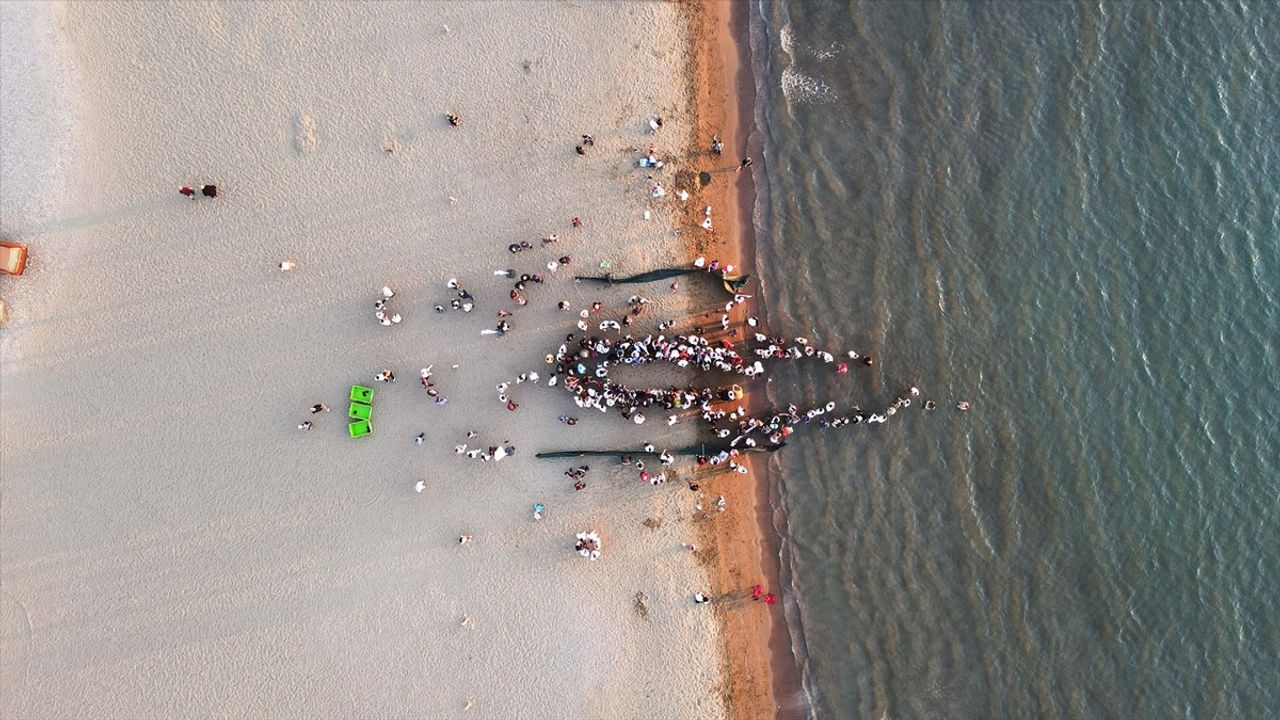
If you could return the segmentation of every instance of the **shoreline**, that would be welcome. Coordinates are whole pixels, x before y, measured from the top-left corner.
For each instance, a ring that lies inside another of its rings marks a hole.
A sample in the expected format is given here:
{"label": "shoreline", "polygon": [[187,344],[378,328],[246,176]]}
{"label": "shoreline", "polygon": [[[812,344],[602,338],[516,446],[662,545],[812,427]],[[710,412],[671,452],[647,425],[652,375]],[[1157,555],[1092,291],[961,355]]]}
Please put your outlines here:
{"label": "shoreline", "polygon": [[[806,713],[785,700],[803,695],[783,608],[790,597],[780,583],[780,541],[773,524],[770,497],[772,487],[767,457],[750,456],[748,485],[733,477],[719,476],[715,491],[725,495],[730,507],[716,522],[702,525],[702,546],[716,549],[708,561],[714,594],[733,597],[719,609],[721,662],[725,686],[722,691],[726,715],[731,718],[806,717]],[[749,6],[744,3],[696,3],[690,7],[692,106],[696,115],[694,149],[697,156],[713,134],[718,134],[728,150],[712,172],[713,178],[694,208],[685,210],[696,214],[704,204],[712,205],[715,225],[709,243],[700,228],[692,252],[720,259],[756,276],[756,243],[753,218],[756,189],[754,172],[728,174],[719,167],[735,165],[742,157],[760,159],[751,137],[754,120],[755,89],[750,59]],[[774,607],[737,598],[758,581],[784,601]],[[743,402],[754,414],[768,405],[762,388],[748,391]],[[757,297],[750,310],[768,327],[757,274],[751,293]],[[748,312],[739,307],[730,314],[734,325],[744,327]],[[698,220],[691,218],[685,227],[696,227]],[[733,182],[714,182],[727,175]]]}

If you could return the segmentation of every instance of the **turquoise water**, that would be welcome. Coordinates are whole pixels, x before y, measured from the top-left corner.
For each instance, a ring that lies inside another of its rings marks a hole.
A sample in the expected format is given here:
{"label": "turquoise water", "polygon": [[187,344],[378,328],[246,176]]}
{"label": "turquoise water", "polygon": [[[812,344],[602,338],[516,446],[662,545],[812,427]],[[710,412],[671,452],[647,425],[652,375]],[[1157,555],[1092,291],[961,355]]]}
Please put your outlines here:
{"label": "turquoise water", "polygon": [[[775,459],[786,574],[793,585],[787,609],[807,693],[788,702],[825,718],[1280,717],[1280,398],[1280,320],[1277,316],[1280,159],[1280,3],[826,3],[789,1],[752,6],[752,40],[758,87],[759,268],[774,330],[877,354],[877,367],[843,378],[811,363],[780,369],[771,394],[777,402],[850,401],[877,408],[915,384],[940,407],[928,414],[917,403],[885,425],[806,432]],[[953,409],[961,398],[974,403],[969,414]]]}

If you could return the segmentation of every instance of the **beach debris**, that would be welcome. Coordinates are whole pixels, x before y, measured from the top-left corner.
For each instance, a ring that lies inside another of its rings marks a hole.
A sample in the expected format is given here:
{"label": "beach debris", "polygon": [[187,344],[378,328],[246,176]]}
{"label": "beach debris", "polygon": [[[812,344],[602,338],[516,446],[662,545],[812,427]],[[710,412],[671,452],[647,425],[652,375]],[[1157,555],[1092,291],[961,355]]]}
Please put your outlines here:
{"label": "beach debris", "polygon": [[459,536],[459,544],[464,545],[469,543],[474,540],[473,535],[469,534],[463,534]]}
{"label": "beach debris", "polygon": [[661,129],[663,126],[663,119],[660,117],[653,117],[648,120],[649,132],[654,133]]}
{"label": "beach debris", "polygon": [[[200,189],[200,195],[211,198],[216,198],[218,195],[218,186],[211,184],[203,184]],[[178,192],[184,196],[193,199],[197,199],[196,191],[192,186],[183,185],[178,188]]]}
{"label": "beach debris", "polygon": [[966,400],[963,400],[958,402],[956,406],[958,410],[962,411],[966,411],[970,410],[971,406],[970,402]]}
{"label": "beach debris", "polygon": [[460,624],[464,628],[468,630],[474,630],[476,626],[476,621],[472,616],[468,614],[464,614],[463,618]]}
{"label": "beach debris", "polygon": [[633,603],[633,608],[636,614],[643,619],[649,620],[649,610],[645,593],[641,591],[637,591],[634,596]]}
{"label": "beach debris", "polygon": [[575,545],[575,551],[580,555],[593,561],[597,560],[600,556],[602,548],[602,543],[598,534],[593,530],[581,532],[576,534],[577,541]]}
{"label": "beach debris", "polygon": [[424,480],[419,480],[415,483],[414,488],[416,492],[421,493],[425,488],[426,484]]}
{"label": "beach debris", "polygon": [[281,272],[290,272],[296,267],[296,263],[288,259],[286,259],[279,262],[277,266]]}
{"label": "beach debris", "polygon": [[465,703],[464,707],[464,711],[469,711],[475,708],[476,703],[474,696],[468,696]]}
{"label": "beach debris", "polygon": [[663,520],[658,517],[649,517],[642,521],[642,525],[643,525],[650,530],[655,530],[662,526]]}
{"label": "beach debris", "polygon": [[455,128],[460,126],[462,119],[459,114],[451,113],[446,113],[445,117],[450,125]]}
{"label": "beach debris", "polygon": [[693,597],[694,604],[705,604],[711,602],[711,597],[701,592],[696,592]]}

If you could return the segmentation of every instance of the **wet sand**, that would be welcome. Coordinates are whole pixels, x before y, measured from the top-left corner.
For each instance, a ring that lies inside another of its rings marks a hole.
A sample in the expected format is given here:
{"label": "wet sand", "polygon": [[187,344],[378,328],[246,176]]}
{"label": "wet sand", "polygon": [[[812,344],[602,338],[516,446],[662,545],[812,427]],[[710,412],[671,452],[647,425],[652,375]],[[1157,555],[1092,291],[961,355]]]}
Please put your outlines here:
{"label": "wet sand", "polygon": [[[719,612],[722,628],[720,651],[726,679],[722,692],[731,718],[804,717],[805,710],[783,609],[789,595],[778,576],[778,533],[774,530],[767,457],[751,456],[747,478],[722,473],[706,484],[727,498],[727,510],[702,526],[703,543],[708,549],[705,558],[712,571],[715,591],[723,598]],[[715,218],[714,231],[694,230],[689,242],[690,252],[732,263],[742,272],[756,274],[752,213],[755,199],[755,171],[762,171],[761,158],[751,140],[754,87],[749,61],[748,6],[744,3],[707,3],[688,6],[695,60],[689,76],[697,114],[699,150],[713,176],[705,190]],[[745,317],[755,315],[766,328],[767,318],[758,277],[743,291],[756,297],[730,313],[732,324],[745,334]],[[747,393],[743,403],[754,415],[765,410],[767,402],[760,382],[744,384]],[[758,583],[779,596],[780,603],[772,607],[750,599],[752,586]],[[725,144],[724,154],[716,158],[708,151],[711,135],[718,135]],[[686,215],[686,225],[699,223],[702,204]],[[755,166],[735,173],[734,169],[743,157],[752,157]],[[713,325],[719,317],[719,311],[706,315]]]}

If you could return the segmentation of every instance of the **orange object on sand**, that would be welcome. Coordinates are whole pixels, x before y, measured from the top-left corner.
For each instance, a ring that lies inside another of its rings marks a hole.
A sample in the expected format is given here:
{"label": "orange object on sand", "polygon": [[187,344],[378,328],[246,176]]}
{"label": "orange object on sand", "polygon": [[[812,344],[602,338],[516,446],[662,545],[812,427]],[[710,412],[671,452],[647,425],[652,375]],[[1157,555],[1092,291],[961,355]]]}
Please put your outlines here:
{"label": "orange object on sand", "polygon": [[23,274],[27,258],[27,248],[19,244],[0,241],[0,270],[10,275],[19,276]]}

